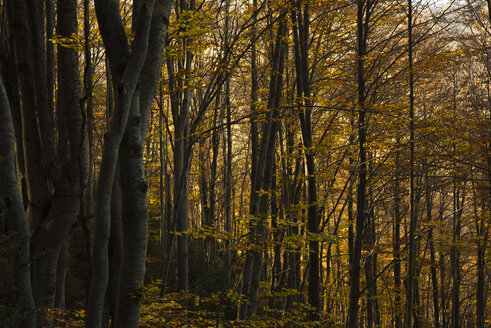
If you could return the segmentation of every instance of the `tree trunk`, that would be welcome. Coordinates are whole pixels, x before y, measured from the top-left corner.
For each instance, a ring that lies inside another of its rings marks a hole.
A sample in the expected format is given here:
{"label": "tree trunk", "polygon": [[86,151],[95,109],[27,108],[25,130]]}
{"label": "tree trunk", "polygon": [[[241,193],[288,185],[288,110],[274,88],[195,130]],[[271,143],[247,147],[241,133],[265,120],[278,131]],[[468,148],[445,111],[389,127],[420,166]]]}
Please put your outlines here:
{"label": "tree trunk", "polygon": [[[132,99],[148,56],[161,56],[161,54],[152,54],[149,50],[149,31],[154,23],[158,29],[168,25],[168,19],[153,20],[154,0],[138,2],[139,7],[135,9],[134,39],[131,45],[131,54],[118,5],[116,1],[95,1],[97,18],[109,61],[115,94],[115,108],[104,144],[96,196],[96,212],[92,275],[87,314],[87,327],[101,327],[104,298],[108,280],[108,256],[107,251],[110,232],[110,218],[112,193],[120,145],[131,113],[131,118],[128,135],[131,142],[125,141],[125,150],[130,161],[125,169],[130,174],[125,182],[125,187],[131,186],[136,188],[135,193],[137,198],[134,204],[124,204],[128,207],[123,211],[127,216],[131,213],[137,213],[141,221],[146,222],[145,197],[146,188],[137,157],[142,155],[140,148],[132,143],[136,137],[136,125],[141,139],[142,127],[139,98]],[[134,261],[138,263],[142,263],[142,249],[146,247],[146,242],[140,241],[142,230],[142,222],[136,222],[134,235],[128,234],[129,239],[136,238],[132,242],[139,247],[137,255],[133,257],[127,253],[122,255],[125,262],[125,267]],[[143,282],[140,276],[143,271],[140,265],[136,265],[135,269],[120,286],[124,289],[121,294],[123,298],[127,296],[128,289],[132,289],[131,285]],[[134,322],[135,313],[139,312],[138,301],[129,305],[122,301],[123,306],[128,306],[128,314]],[[132,224],[127,224],[122,230],[131,229]],[[126,190],[123,197],[129,197],[130,191]],[[167,6],[171,5],[166,1]]]}
{"label": "tree trunk", "polygon": [[274,153],[278,128],[278,107],[281,95],[282,79],[282,74],[284,65],[285,47],[282,38],[286,32],[286,24],[282,21],[278,29],[276,43],[274,48],[273,65],[273,69],[270,78],[269,95],[267,107],[269,109],[265,126],[263,130],[256,169],[252,187],[249,214],[252,219],[250,226],[250,244],[257,248],[247,251],[244,265],[241,292],[251,304],[241,303],[239,307],[239,319],[247,319],[256,313],[258,305],[258,292],[262,263],[263,247],[266,231],[266,217],[269,205],[269,196],[265,193],[260,196],[260,190],[270,190],[272,181]]}
{"label": "tree trunk", "polygon": [[418,224],[417,221],[417,215],[415,209],[415,191],[414,156],[414,94],[413,71],[413,57],[412,14],[412,0],[408,0],[408,50],[409,72],[409,101],[410,137],[409,141],[410,145],[410,170],[409,174],[410,180],[409,201],[410,221],[408,250],[409,248],[408,262],[407,285],[406,303],[405,324],[406,328],[412,328],[412,320],[415,309],[415,288],[416,284],[415,280],[417,251],[416,236]]}
{"label": "tree trunk", "polygon": [[366,196],[367,172],[366,151],[365,144],[366,140],[365,101],[366,97],[365,92],[365,68],[364,68],[367,49],[368,22],[370,21],[371,1],[358,0],[357,17],[357,87],[358,100],[357,107],[359,112],[358,123],[358,135],[359,151],[357,201],[357,208],[354,243],[353,248],[352,262],[350,264],[350,280],[349,309],[347,327],[354,328],[358,328],[358,311],[360,275],[360,266],[363,236],[366,217]]}
{"label": "tree trunk", "polygon": [[[367,217],[367,229],[365,235],[368,254],[366,258],[364,267],[367,286],[367,327],[370,328],[380,327],[380,317],[377,288],[377,257],[376,240],[375,217],[373,206],[370,209],[370,213]],[[370,172],[372,170],[373,157],[370,160]],[[371,188],[369,194],[372,195]]]}
{"label": "tree trunk", "polygon": [[[400,182],[401,176],[399,171],[400,163],[400,152],[397,152],[395,162],[395,167],[396,169],[394,181],[394,201],[393,224],[393,252],[394,264],[393,269],[394,273],[394,287],[395,299],[394,316],[395,320],[394,325],[395,328],[402,327],[402,316],[403,310],[401,304],[402,299],[401,276],[400,243],[400,233],[401,211],[400,207],[401,199],[401,191]],[[400,143],[398,138],[397,144],[399,147]]]}
{"label": "tree trunk", "polygon": [[65,303],[66,299],[65,297],[66,283],[69,267],[69,241],[66,241],[60,250],[59,257],[57,261],[56,282],[56,289],[55,296],[54,307],[57,311],[60,310],[55,317],[55,326],[63,326],[64,320]]}
{"label": "tree trunk", "polygon": [[8,221],[7,222],[11,234],[15,236],[13,247],[13,267],[14,285],[17,295],[17,305],[20,312],[25,313],[22,322],[19,322],[19,326],[30,328],[36,327],[36,315],[31,283],[30,268],[29,235],[26,216],[17,185],[14,145],[13,128],[9,104],[3,82],[2,76],[0,74],[0,169],[0,182],[0,200],[3,204],[4,214]]}
{"label": "tree trunk", "polygon": [[225,95],[226,109],[226,126],[227,124],[226,133],[226,157],[225,180],[225,230],[227,234],[227,238],[225,241],[224,265],[227,270],[227,288],[231,286],[232,282],[231,271],[232,258],[230,249],[232,245],[230,240],[232,233],[233,214],[232,199],[232,165],[233,155],[232,142],[231,115],[230,92],[230,81],[227,79],[225,88],[226,96]]}
{"label": "tree trunk", "polygon": [[147,246],[147,203],[146,198],[147,184],[145,180],[143,157],[143,151],[144,141],[141,134],[141,123],[138,88],[132,98],[132,108],[121,145],[120,156],[120,173],[122,196],[122,226],[123,238],[118,290],[116,316],[114,321],[117,327],[138,327],[143,282],[144,284],[145,265]]}
{"label": "tree trunk", "polygon": [[463,208],[465,197],[465,192],[462,196],[462,204],[460,201],[460,191],[457,185],[456,179],[454,176],[453,214],[452,225],[452,237],[451,260],[451,267],[452,285],[451,298],[452,302],[451,311],[451,327],[454,328],[460,327],[461,320],[460,313],[460,289],[461,281],[460,248],[458,244],[460,242],[461,224],[461,216],[463,212]]}
{"label": "tree trunk", "polygon": [[[476,219],[477,245],[477,273],[476,296],[477,328],[485,328],[485,318],[486,300],[488,292],[486,287],[488,283],[486,281],[485,276],[486,264],[485,260],[486,244],[488,237],[488,229],[485,224],[484,214],[481,214],[481,217],[476,214]],[[486,202],[484,201],[482,206],[485,207]],[[490,210],[488,207],[488,211]]]}
{"label": "tree trunk", "polygon": [[305,165],[305,174],[307,178],[308,204],[308,212],[307,216],[308,230],[311,239],[309,242],[309,276],[308,295],[309,303],[313,308],[311,315],[311,320],[318,320],[321,308],[320,295],[320,275],[319,252],[319,243],[316,239],[316,236],[319,232],[319,218],[317,194],[316,175],[313,144],[312,137],[312,115],[310,95],[310,82],[308,56],[309,50],[309,26],[310,22],[309,7],[308,1],[305,1],[303,9],[299,0],[296,6],[292,13],[293,33],[295,45],[295,63],[297,78],[297,103],[299,106],[299,116],[302,134],[302,142]]}

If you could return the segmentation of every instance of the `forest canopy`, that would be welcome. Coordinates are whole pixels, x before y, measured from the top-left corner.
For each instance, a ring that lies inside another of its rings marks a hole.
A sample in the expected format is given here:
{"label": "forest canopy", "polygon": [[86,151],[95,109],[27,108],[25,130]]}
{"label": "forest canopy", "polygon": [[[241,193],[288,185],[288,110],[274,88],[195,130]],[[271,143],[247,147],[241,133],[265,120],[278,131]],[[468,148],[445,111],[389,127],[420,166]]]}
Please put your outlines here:
{"label": "forest canopy", "polygon": [[491,147],[491,0],[132,0],[0,0],[0,296],[0,327],[349,327],[392,327],[483,328],[491,326],[490,294]]}

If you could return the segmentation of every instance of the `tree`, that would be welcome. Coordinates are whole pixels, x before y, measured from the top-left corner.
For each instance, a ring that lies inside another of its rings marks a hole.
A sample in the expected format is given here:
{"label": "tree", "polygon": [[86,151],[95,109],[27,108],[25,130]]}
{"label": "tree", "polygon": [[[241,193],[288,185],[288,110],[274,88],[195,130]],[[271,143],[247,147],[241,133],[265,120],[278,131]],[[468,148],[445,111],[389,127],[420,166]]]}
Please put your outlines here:
{"label": "tree", "polygon": [[357,70],[357,90],[358,128],[358,133],[359,153],[357,197],[356,231],[353,249],[352,261],[350,264],[350,287],[349,312],[347,326],[354,328],[358,326],[358,307],[359,293],[361,253],[363,234],[365,230],[366,214],[366,189],[367,161],[365,144],[366,140],[366,129],[365,114],[366,110],[365,105],[366,98],[365,83],[365,58],[367,51],[367,45],[368,29],[370,18],[375,4],[370,1],[363,1],[359,0],[357,4],[357,52],[356,64]]}
{"label": "tree", "polygon": [[5,211],[3,215],[7,217],[12,236],[17,240],[14,244],[16,256],[13,261],[13,270],[15,289],[19,296],[17,303],[19,311],[26,315],[21,324],[26,327],[36,327],[35,306],[31,286],[29,250],[29,236],[27,222],[22,201],[21,196],[17,187],[17,178],[15,174],[15,161],[13,127],[8,99],[1,77],[0,79],[0,141],[0,162],[2,169],[0,171],[2,184],[0,184],[0,195],[2,198],[2,208]]}
{"label": "tree", "polygon": [[[75,49],[68,44],[59,47],[59,60],[58,79],[62,85],[58,90],[56,110],[56,131],[53,111],[54,105],[47,95],[53,86],[46,83],[53,72],[47,72],[46,56],[45,33],[43,28],[44,8],[36,4],[23,1],[7,2],[7,11],[14,48],[16,73],[18,81],[18,92],[14,86],[7,88],[13,92],[9,95],[9,99],[15,99],[19,96],[20,113],[19,117],[22,122],[23,159],[17,159],[24,162],[18,167],[24,167],[27,190],[27,216],[32,234],[31,239],[33,257],[32,270],[33,298],[38,309],[54,308],[57,280],[63,280],[63,274],[56,274],[58,259],[66,241],[71,226],[77,222],[80,205],[80,197],[86,182],[86,135],[79,103],[78,59]],[[60,1],[57,17],[57,31],[60,37],[71,38],[76,32],[76,1]],[[52,319],[42,311],[37,312],[37,326],[50,325]],[[55,150],[55,130],[57,138],[57,146]]]}
{"label": "tree", "polygon": [[308,231],[311,235],[312,240],[309,243],[309,303],[314,309],[313,320],[320,318],[316,312],[321,308],[320,293],[319,252],[319,244],[316,239],[316,235],[319,231],[319,222],[318,203],[315,167],[313,142],[312,141],[312,115],[310,107],[311,103],[309,68],[308,57],[309,52],[308,41],[310,19],[309,10],[309,1],[304,2],[302,9],[302,3],[298,1],[292,12],[293,35],[295,44],[295,52],[297,98],[299,116],[302,134],[302,142],[306,169],[308,197]]}
{"label": "tree", "polygon": [[124,241],[121,257],[121,273],[118,285],[117,308],[114,320],[116,324],[126,325],[130,327],[136,326],[139,318],[140,298],[133,296],[139,293],[144,276],[147,241],[147,230],[146,185],[143,167],[143,136],[146,132],[149,112],[154,93],[158,83],[159,71],[172,2],[168,1],[158,1],[154,6],[154,1],[141,1],[133,3],[134,15],[133,31],[135,35],[130,48],[117,2],[95,1],[96,13],[108,56],[115,98],[115,106],[109,130],[106,136],[96,194],[96,225],[93,250],[92,277],[87,316],[87,327],[100,327],[105,294],[108,278],[108,256],[107,251],[111,222],[111,199],[115,179],[119,152],[122,199],[122,230]]}
{"label": "tree", "polygon": [[[249,318],[256,314],[259,302],[258,295],[263,257],[263,247],[266,235],[266,220],[269,208],[269,197],[268,192],[271,188],[273,174],[274,152],[279,125],[278,120],[278,108],[280,104],[281,91],[283,82],[282,75],[284,67],[285,45],[283,39],[286,32],[286,23],[280,17],[273,52],[273,69],[270,76],[266,118],[266,123],[263,128],[258,151],[257,166],[254,170],[255,174],[252,180],[249,213],[251,219],[249,237],[249,248],[246,254],[243,270],[243,277],[241,291],[247,301],[241,303],[239,309],[239,319]],[[266,193],[260,191],[267,191]]]}

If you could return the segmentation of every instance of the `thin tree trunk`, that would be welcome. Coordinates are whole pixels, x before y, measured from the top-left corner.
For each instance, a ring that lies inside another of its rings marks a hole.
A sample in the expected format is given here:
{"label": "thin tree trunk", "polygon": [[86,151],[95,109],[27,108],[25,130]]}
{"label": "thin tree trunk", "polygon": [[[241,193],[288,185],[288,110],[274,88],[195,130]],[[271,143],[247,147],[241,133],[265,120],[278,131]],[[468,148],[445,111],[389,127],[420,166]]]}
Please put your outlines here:
{"label": "thin tree trunk", "polygon": [[[166,206],[164,194],[166,192],[165,185],[165,180],[167,173],[167,132],[165,129],[165,140],[164,137],[164,114],[163,110],[164,106],[163,99],[163,82],[160,80],[158,93],[159,119],[159,126],[158,130],[159,136],[159,194],[160,216],[160,247],[163,258],[166,251],[165,245],[166,239]],[[161,77],[162,80],[162,74]]]}
{"label": "thin tree trunk", "polygon": [[[441,250],[439,253],[440,279],[440,283],[442,287],[443,288],[440,288],[441,310],[442,326],[444,328],[448,327],[447,312],[447,301],[446,299],[447,297],[445,289],[443,286],[445,286],[445,256]],[[441,207],[439,213],[439,218],[440,224],[443,224],[443,210]]]}
{"label": "thin tree trunk", "polygon": [[[394,319],[395,317],[394,326],[395,328],[402,327],[402,316],[403,310],[401,304],[402,299],[401,276],[400,244],[400,233],[401,211],[400,207],[401,199],[401,193],[400,180],[401,178],[399,170],[400,164],[400,151],[397,151],[396,155],[395,164],[394,190],[393,234],[393,253],[394,263],[393,267],[394,275],[394,289],[395,297]],[[400,141],[397,139],[397,145],[400,146]]]}
{"label": "thin tree trunk", "polygon": [[84,48],[85,63],[83,79],[84,89],[85,112],[86,124],[87,128],[88,146],[87,156],[88,168],[87,187],[83,196],[83,209],[81,219],[81,223],[86,240],[86,248],[88,259],[89,271],[92,265],[91,250],[91,241],[89,229],[87,224],[89,219],[93,217],[93,203],[94,181],[94,169],[93,148],[94,144],[93,137],[93,124],[94,120],[93,105],[93,74],[90,32],[90,0],[84,0],[84,34],[85,50]]}
{"label": "thin tree trunk", "polygon": [[350,264],[350,281],[349,308],[347,328],[358,328],[358,309],[359,295],[361,251],[366,218],[366,193],[367,175],[366,148],[365,144],[366,140],[366,121],[365,117],[366,113],[365,102],[365,59],[367,47],[368,24],[372,5],[370,1],[358,0],[357,17],[357,93],[358,97],[357,108],[359,112],[358,123],[358,134],[359,152],[358,175],[357,202],[356,227],[356,232],[354,240],[352,260]]}
{"label": "thin tree trunk", "polygon": [[426,215],[429,226],[428,233],[428,242],[430,250],[430,271],[432,286],[433,313],[433,319],[435,328],[440,328],[440,311],[438,297],[438,285],[437,270],[437,266],[435,258],[435,251],[433,234],[432,217],[432,203],[430,183],[428,173],[427,174],[425,179],[426,199]]}
{"label": "thin tree trunk", "polygon": [[269,95],[267,108],[269,109],[266,122],[261,140],[258,157],[257,167],[255,172],[254,183],[252,187],[249,213],[251,218],[254,218],[250,225],[250,243],[256,248],[247,252],[243,272],[243,279],[241,292],[251,304],[241,303],[239,307],[239,319],[247,319],[256,313],[258,305],[258,291],[262,265],[263,246],[266,230],[265,222],[269,204],[269,198],[267,194],[260,195],[260,190],[270,190],[272,181],[274,153],[278,128],[277,108],[281,97],[282,78],[282,74],[284,63],[285,47],[283,43],[282,37],[286,32],[286,24],[282,21],[278,29],[276,44],[274,48],[273,64],[273,68],[270,79]]}
{"label": "thin tree trunk", "polygon": [[[114,181],[112,193],[111,206],[111,219],[110,234],[108,248],[108,282],[106,290],[104,303],[106,314],[105,320],[108,322],[110,317],[114,323],[117,307],[118,284],[120,272],[123,243],[122,226],[122,200],[120,180],[119,178]],[[117,173],[116,177],[120,176],[119,171],[120,171],[118,166],[116,170]]]}
{"label": "thin tree trunk", "polygon": [[[190,76],[187,74],[178,75],[174,70],[174,58],[167,59],[167,68],[169,76],[169,86],[170,90],[177,90],[171,92],[171,106],[175,129],[174,140],[174,207],[173,220],[176,221],[177,243],[177,288],[181,291],[187,292],[189,288],[189,258],[188,243],[189,237],[187,233],[189,225],[188,213],[189,191],[189,179],[192,151],[192,142],[189,134],[190,130],[190,109],[191,103]],[[185,55],[176,59],[179,71],[187,72],[191,72],[194,56],[191,51],[186,50]],[[188,10],[194,10],[195,3],[192,1],[180,0],[176,12],[179,14]],[[191,39],[185,39],[183,46],[189,46]]]}
{"label": "thin tree trunk", "polygon": [[[218,112],[220,100],[219,94],[217,94],[216,99],[215,114],[213,119],[214,123],[213,124],[215,128],[212,134],[212,138],[211,142],[212,146],[212,157],[210,171],[210,183],[209,202],[208,223],[210,226],[212,228],[216,226],[215,218],[216,206],[216,182],[218,159],[219,150],[220,136],[219,132],[216,127],[221,124],[223,119],[222,115],[218,115]],[[210,236],[207,241],[209,245],[210,253],[210,259],[214,260],[216,256],[216,240],[214,237]],[[226,151],[224,146],[224,152]]]}
{"label": "thin tree trunk", "polygon": [[[256,178],[258,166],[259,146],[259,136],[257,122],[256,104],[258,100],[258,84],[256,50],[256,43],[253,41],[256,36],[257,9],[257,0],[253,0],[253,4],[254,12],[252,18],[253,23],[252,27],[252,31],[251,63],[251,102],[250,111],[251,115],[250,122],[251,159],[251,173],[250,175],[251,185],[252,190],[256,184]],[[242,279],[241,293],[249,298],[250,278],[252,267],[252,254],[247,251],[242,275]],[[238,315],[239,319],[245,319],[247,315],[247,304],[240,303],[238,309]],[[253,225],[250,224],[251,229],[250,233],[253,233]],[[251,195],[251,198],[256,196]],[[250,213],[251,208],[249,210]]]}
{"label": "thin tree trunk", "polygon": [[477,272],[476,295],[477,328],[485,328],[485,318],[486,300],[488,292],[486,288],[487,284],[485,277],[486,263],[485,257],[486,251],[486,243],[488,239],[488,228],[486,225],[484,216],[486,204],[486,200],[482,200],[482,211],[480,216],[475,209],[475,219],[477,239]]}
{"label": "thin tree trunk", "polygon": [[46,24],[46,75],[47,93],[47,97],[49,112],[50,121],[54,123],[54,89],[55,85],[54,68],[54,53],[55,55],[54,43],[50,41],[54,36],[54,25],[55,21],[54,12],[54,7],[53,0],[45,0]]}
{"label": "thin tree trunk", "polygon": [[[174,218],[177,221],[176,232],[180,234],[177,237],[177,255],[178,289],[183,291],[187,291],[189,286],[188,281],[189,270],[188,263],[188,237],[187,233],[188,227],[188,192],[190,160],[188,151],[189,111],[190,102],[189,91],[186,91],[181,106],[181,112],[174,117],[175,130],[174,145]],[[176,109],[173,109],[173,116],[174,114]]]}
{"label": "thin tree trunk", "polygon": [[233,153],[232,144],[231,113],[230,92],[230,82],[228,78],[225,87],[226,119],[226,141],[227,141],[225,177],[225,230],[228,236],[225,242],[224,264],[227,271],[227,283],[226,281],[227,288],[231,286],[232,281],[231,272],[232,257],[231,256],[231,242],[230,238],[232,233],[232,168]]}
{"label": "thin tree trunk", "polygon": [[451,327],[454,328],[460,327],[461,320],[460,309],[460,292],[461,278],[460,255],[460,251],[458,243],[460,242],[461,224],[461,216],[463,211],[462,207],[464,203],[465,193],[462,197],[462,204],[459,200],[460,196],[460,191],[457,185],[456,179],[454,176],[453,214],[452,225],[452,238],[451,261],[452,290],[451,292],[452,296],[451,317]]}
{"label": "thin tree trunk", "polygon": [[308,54],[309,50],[308,43],[310,19],[309,12],[309,2],[306,0],[302,9],[300,1],[297,1],[297,6],[292,13],[293,33],[295,44],[295,64],[297,76],[297,102],[300,108],[299,113],[299,117],[301,125],[303,152],[306,170],[308,198],[308,211],[307,218],[309,234],[313,237],[309,242],[309,276],[308,295],[309,303],[314,309],[311,315],[311,320],[318,320],[321,308],[320,295],[320,276],[319,253],[319,243],[315,237],[319,232],[319,217],[317,195],[316,175],[312,137],[312,117],[310,94],[310,82],[308,58]]}
{"label": "thin tree trunk", "polygon": [[59,256],[57,263],[56,280],[56,289],[54,307],[57,311],[55,317],[55,326],[64,326],[64,315],[63,311],[65,311],[65,299],[66,281],[68,273],[69,265],[69,254],[68,241],[66,241],[62,247],[60,251]]}
{"label": "thin tree trunk", "polygon": [[415,210],[414,170],[414,95],[413,72],[413,60],[412,23],[412,0],[408,0],[408,50],[409,72],[409,104],[410,136],[410,174],[409,206],[410,216],[409,239],[409,253],[408,262],[407,285],[406,303],[405,324],[405,328],[411,328],[415,301],[415,281],[416,251],[416,242],[417,218]]}
{"label": "thin tree trunk", "polygon": [[[375,216],[373,206],[370,209],[370,213],[367,217],[367,227],[365,235],[368,254],[366,258],[364,267],[367,286],[367,327],[370,328],[380,327],[380,315],[378,303],[377,284],[377,256],[376,241],[375,220]],[[370,172],[372,170],[373,157],[370,160]],[[369,196],[373,195],[370,188]]]}

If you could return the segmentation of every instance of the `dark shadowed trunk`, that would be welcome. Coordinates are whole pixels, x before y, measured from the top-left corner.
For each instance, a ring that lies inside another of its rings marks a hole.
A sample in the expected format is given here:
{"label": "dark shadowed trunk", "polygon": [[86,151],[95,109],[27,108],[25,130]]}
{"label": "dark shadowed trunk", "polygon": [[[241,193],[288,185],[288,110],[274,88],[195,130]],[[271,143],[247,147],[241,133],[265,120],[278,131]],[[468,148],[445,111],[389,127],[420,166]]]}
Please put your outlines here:
{"label": "dark shadowed trunk", "polygon": [[31,286],[30,266],[29,237],[27,222],[22,201],[18,189],[15,164],[14,145],[14,136],[9,104],[1,75],[0,76],[0,180],[0,201],[4,210],[1,216],[5,215],[9,229],[9,234],[14,235],[12,247],[13,252],[12,256],[13,262],[14,287],[17,295],[17,305],[20,312],[26,314],[21,323],[22,327],[31,328],[36,327],[36,317],[34,301]]}
{"label": "dark shadowed trunk", "polygon": [[269,94],[267,106],[268,110],[259,149],[257,165],[255,172],[254,182],[252,186],[250,204],[249,214],[251,218],[250,229],[250,244],[255,246],[247,252],[243,270],[243,278],[241,292],[251,304],[244,302],[239,305],[239,318],[244,319],[249,318],[256,313],[259,301],[258,295],[262,264],[263,249],[266,231],[266,218],[269,208],[269,197],[267,193],[260,194],[260,190],[270,190],[272,183],[274,152],[279,125],[277,108],[280,102],[282,83],[282,74],[284,66],[285,46],[282,38],[286,32],[286,24],[282,21],[279,26],[274,50],[273,63],[273,69],[270,78]]}
{"label": "dark shadowed trunk", "polygon": [[373,3],[369,0],[358,0],[357,15],[357,59],[356,63],[357,67],[357,110],[359,111],[358,120],[358,142],[359,146],[357,200],[357,207],[354,242],[352,256],[350,266],[350,280],[349,309],[347,325],[348,328],[357,328],[358,324],[359,292],[362,244],[366,221],[366,188],[367,178],[366,137],[367,130],[366,125],[366,113],[365,102],[366,98],[365,89],[365,58],[367,51],[367,47],[368,25],[370,21],[370,14],[373,9]]}
{"label": "dark shadowed trunk", "polygon": [[109,129],[105,139],[96,197],[96,213],[92,278],[87,314],[87,326],[100,328],[102,312],[109,273],[108,256],[107,252],[111,227],[111,202],[120,145],[122,163],[121,168],[122,209],[122,231],[125,242],[122,249],[120,270],[125,272],[124,279],[119,279],[118,285],[115,323],[122,326],[136,326],[139,318],[140,292],[144,275],[147,235],[146,185],[143,168],[143,141],[154,92],[157,87],[164,42],[170,13],[171,1],[160,1],[154,6],[154,1],[143,0],[134,4],[134,38],[131,44],[131,51],[116,1],[103,2],[99,1],[95,2],[99,25],[109,61],[115,99],[115,106]]}
{"label": "dark shadowed trunk", "polygon": [[320,275],[319,252],[319,242],[315,237],[319,232],[319,216],[317,194],[316,174],[312,136],[312,119],[309,65],[308,59],[309,51],[309,27],[310,23],[309,6],[309,2],[305,1],[302,9],[301,1],[297,1],[296,6],[292,13],[293,33],[295,49],[295,65],[297,77],[297,98],[298,110],[302,135],[302,142],[305,165],[305,174],[307,178],[308,210],[307,217],[308,231],[311,237],[309,244],[309,274],[308,297],[309,303],[314,309],[311,315],[312,320],[318,320],[319,316],[318,312],[321,310],[320,293]]}

